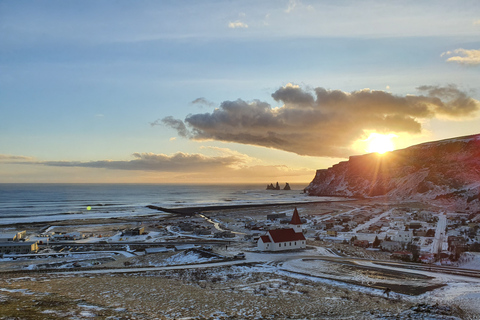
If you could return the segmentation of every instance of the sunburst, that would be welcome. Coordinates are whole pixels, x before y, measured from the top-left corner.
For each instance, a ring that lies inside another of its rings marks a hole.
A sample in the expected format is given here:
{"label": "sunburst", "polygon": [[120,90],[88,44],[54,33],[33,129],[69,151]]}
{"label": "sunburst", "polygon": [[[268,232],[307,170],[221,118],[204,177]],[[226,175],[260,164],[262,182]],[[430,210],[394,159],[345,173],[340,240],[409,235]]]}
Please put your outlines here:
{"label": "sunburst", "polygon": [[380,154],[384,154],[384,153],[389,151],[393,151],[395,148],[394,141],[393,143],[392,138],[397,137],[393,134],[389,134],[385,135],[386,134],[371,133],[369,137],[366,140],[368,146],[366,150],[366,151],[370,153],[375,152]]}

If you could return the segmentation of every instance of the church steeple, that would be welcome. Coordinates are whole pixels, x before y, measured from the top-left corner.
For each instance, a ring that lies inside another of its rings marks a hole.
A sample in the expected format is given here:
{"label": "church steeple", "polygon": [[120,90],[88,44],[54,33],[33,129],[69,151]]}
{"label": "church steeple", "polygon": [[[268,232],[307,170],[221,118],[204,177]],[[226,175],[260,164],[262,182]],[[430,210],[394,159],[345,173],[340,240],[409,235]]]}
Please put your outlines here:
{"label": "church steeple", "polygon": [[294,229],[296,233],[302,232],[302,223],[300,218],[296,207],[295,206],[294,212],[292,218],[290,222],[290,227]]}

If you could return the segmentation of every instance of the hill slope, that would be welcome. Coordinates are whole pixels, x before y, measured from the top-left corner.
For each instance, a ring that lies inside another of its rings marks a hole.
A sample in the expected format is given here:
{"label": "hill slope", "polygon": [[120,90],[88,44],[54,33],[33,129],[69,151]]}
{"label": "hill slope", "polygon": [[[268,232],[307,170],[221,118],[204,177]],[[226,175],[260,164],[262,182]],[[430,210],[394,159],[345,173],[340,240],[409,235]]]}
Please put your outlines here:
{"label": "hill slope", "polygon": [[478,210],[480,206],[479,202],[480,190],[480,134],[475,135],[425,143],[394,151],[381,155],[374,153],[350,157],[348,161],[341,162],[328,169],[317,170],[315,178],[305,190],[311,195],[318,195],[364,197],[384,196],[397,200],[406,200],[435,201],[458,210]]}

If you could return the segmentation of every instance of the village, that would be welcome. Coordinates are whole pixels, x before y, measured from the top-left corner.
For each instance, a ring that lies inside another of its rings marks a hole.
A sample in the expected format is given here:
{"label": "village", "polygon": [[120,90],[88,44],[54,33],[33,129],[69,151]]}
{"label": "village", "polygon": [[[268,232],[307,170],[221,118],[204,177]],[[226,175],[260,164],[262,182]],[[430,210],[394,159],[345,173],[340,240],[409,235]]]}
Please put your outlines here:
{"label": "village", "polygon": [[[418,203],[403,204],[375,203],[339,200],[333,202],[215,210],[187,215],[171,215],[160,218],[153,217],[75,221],[27,225],[22,231],[14,226],[4,227],[1,237],[0,275],[4,292],[16,306],[29,296],[14,292],[34,292],[38,300],[46,292],[68,292],[69,297],[83,300],[71,312],[51,305],[46,309],[29,309],[29,312],[54,312],[98,316],[122,314],[129,310],[151,309],[152,319],[160,314],[165,318],[199,315],[193,307],[185,309],[185,303],[192,305],[201,304],[204,317],[218,312],[243,318],[255,318],[255,314],[275,314],[290,317],[292,310],[307,312],[330,312],[340,316],[360,312],[369,314],[380,307],[379,315],[419,312],[419,305],[425,305],[431,313],[439,313],[438,319],[455,319],[456,308],[439,306],[440,297],[456,292],[458,283],[457,275],[471,279],[461,285],[470,290],[480,290],[477,271],[479,263],[479,256],[473,252],[478,245],[476,223],[465,213],[444,212]],[[137,301],[125,291],[116,293],[120,300],[112,296],[103,304],[99,304],[99,292],[113,292],[112,287],[132,286],[143,296],[157,290],[159,280],[169,293],[154,300]],[[356,308],[353,300],[364,301],[364,309]],[[201,290],[193,300],[183,300],[197,290]],[[320,304],[331,298],[339,299],[338,303]],[[252,298],[257,302],[249,308],[244,305]],[[271,304],[271,297],[279,298],[279,303]],[[79,276],[83,285],[73,285]],[[134,283],[151,279],[139,287]],[[103,291],[91,290],[104,285]],[[177,297],[173,305],[169,295]],[[462,304],[465,300],[458,298],[455,303]],[[386,295],[390,290],[395,300]],[[311,309],[306,308],[302,300],[309,304]],[[225,294],[217,296],[218,289]],[[290,301],[288,306],[280,301]],[[231,310],[232,303],[238,307]],[[475,307],[471,314],[477,314]]]}
{"label": "village", "polygon": [[480,231],[474,215],[461,212],[448,212],[420,205],[358,204],[352,202],[303,205],[298,210],[296,206],[276,206],[266,209],[250,208],[238,210],[206,211],[195,215],[173,216],[159,221],[151,220],[98,223],[86,225],[82,223],[44,226],[39,230],[19,230],[5,229],[0,235],[0,253],[4,259],[18,260],[25,254],[33,258],[37,254],[91,251],[127,251],[137,255],[194,249],[199,249],[207,252],[230,253],[216,249],[230,246],[233,256],[244,252],[272,252],[297,251],[319,243],[329,246],[336,244],[343,246],[343,251],[354,251],[359,248],[379,253],[386,259],[399,259],[404,261],[442,265],[457,265],[464,257],[463,253],[480,251]]}

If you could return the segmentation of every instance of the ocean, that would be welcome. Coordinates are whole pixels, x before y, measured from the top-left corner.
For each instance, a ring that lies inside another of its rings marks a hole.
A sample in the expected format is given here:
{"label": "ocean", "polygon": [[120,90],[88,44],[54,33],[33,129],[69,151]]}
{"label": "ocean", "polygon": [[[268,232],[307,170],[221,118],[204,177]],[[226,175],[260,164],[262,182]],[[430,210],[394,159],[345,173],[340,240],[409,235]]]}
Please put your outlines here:
{"label": "ocean", "polygon": [[163,184],[0,184],[0,225],[16,223],[43,222],[73,219],[107,218],[118,217],[153,215],[160,215],[158,211],[147,208],[148,204],[168,208],[175,208],[220,205],[235,205],[298,202],[312,202],[327,199],[323,197],[312,197],[302,193],[306,185],[291,185],[292,190],[266,190],[266,185],[185,185]]}

